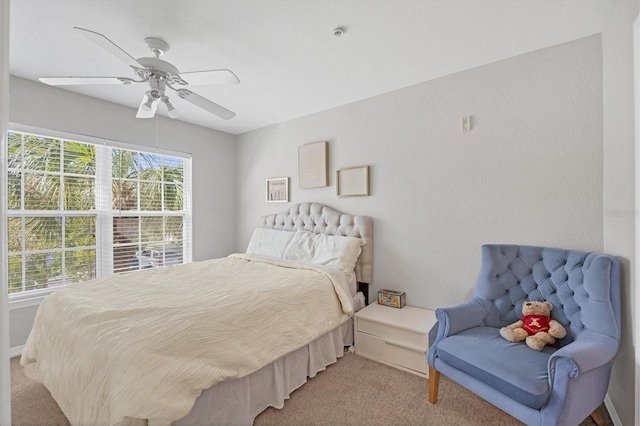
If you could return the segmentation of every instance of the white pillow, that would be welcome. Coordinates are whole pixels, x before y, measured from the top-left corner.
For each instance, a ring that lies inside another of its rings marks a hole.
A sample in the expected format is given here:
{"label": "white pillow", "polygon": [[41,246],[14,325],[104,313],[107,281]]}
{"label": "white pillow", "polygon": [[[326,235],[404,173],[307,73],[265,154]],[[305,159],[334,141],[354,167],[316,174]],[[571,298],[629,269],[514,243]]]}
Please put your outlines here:
{"label": "white pillow", "polygon": [[254,231],[248,246],[246,253],[281,258],[287,246],[296,233],[289,231],[277,230],[265,228],[256,228]]}
{"label": "white pillow", "polygon": [[310,262],[316,264],[334,267],[342,271],[350,278],[354,270],[357,259],[361,252],[361,247],[367,243],[359,238],[351,237],[312,233],[307,231],[299,230],[293,237],[286,248],[282,258],[295,261]]}

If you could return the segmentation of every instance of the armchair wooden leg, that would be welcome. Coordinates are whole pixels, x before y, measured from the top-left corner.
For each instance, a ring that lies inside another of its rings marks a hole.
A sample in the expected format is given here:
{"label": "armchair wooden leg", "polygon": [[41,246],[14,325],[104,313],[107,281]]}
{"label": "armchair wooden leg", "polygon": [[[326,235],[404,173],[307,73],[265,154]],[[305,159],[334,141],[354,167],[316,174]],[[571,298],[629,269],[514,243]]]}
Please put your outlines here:
{"label": "armchair wooden leg", "polygon": [[429,367],[428,390],[428,401],[432,404],[438,403],[437,402],[440,375],[438,371],[431,367]]}
{"label": "armchair wooden leg", "polygon": [[594,422],[597,426],[603,426],[604,424],[604,420],[599,406],[598,408],[591,413],[590,416]]}

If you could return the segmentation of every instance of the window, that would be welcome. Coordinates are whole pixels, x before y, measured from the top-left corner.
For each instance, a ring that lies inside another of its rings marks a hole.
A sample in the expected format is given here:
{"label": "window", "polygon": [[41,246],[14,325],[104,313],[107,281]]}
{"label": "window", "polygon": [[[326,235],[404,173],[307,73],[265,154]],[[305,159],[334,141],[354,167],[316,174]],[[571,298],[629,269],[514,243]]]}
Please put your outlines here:
{"label": "window", "polygon": [[166,266],[190,261],[190,206],[189,202],[191,159],[177,156],[139,151],[117,147],[11,131],[8,136],[8,257],[9,293],[15,294],[36,291],[116,273]]}
{"label": "window", "polygon": [[184,228],[183,207],[184,159],[121,149],[113,149],[112,154],[113,216],[113,258],[114,272],[118,272],[162,266],[183,262]]}

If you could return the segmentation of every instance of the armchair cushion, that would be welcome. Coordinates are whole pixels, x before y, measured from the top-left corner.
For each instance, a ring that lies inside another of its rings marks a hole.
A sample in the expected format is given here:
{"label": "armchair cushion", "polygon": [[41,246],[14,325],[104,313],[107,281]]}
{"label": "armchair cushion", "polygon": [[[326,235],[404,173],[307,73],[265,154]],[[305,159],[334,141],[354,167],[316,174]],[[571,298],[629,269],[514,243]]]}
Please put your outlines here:
{"label": "armchair cushion", "polygon": [[497,390],[525,405],[535,409],[540,409],[548,400],[551,392],[549,384],[548,371],[548,362],[551,354],[557,350],[547,346],[541,352],[533,350],[523,343],[511,343],[500,337],[498,328],[488,327],[477,327],[466,330],[442,340],[438,345],[438,355],[442,361],[470,375],[483,382],[490,384]]}

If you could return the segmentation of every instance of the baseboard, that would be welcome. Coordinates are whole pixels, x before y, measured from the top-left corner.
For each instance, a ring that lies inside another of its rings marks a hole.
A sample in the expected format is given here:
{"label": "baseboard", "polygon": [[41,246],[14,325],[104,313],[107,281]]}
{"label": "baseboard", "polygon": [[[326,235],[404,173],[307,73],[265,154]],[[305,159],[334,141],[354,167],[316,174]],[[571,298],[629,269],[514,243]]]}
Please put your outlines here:
{"label": "baseboard", "polygon": [[9,352],[9,356],[12,357],[21,356],[24,346],[25,345],[20,345],[22,346],[12,347],[10,348]]}
{"label": "baseboard", "polygon": [[619,417],[611,400],[608,394],[609,393],[607,393],[604,400],[605,405],[613,423],[616,426],[623,426],[623,424]]}

